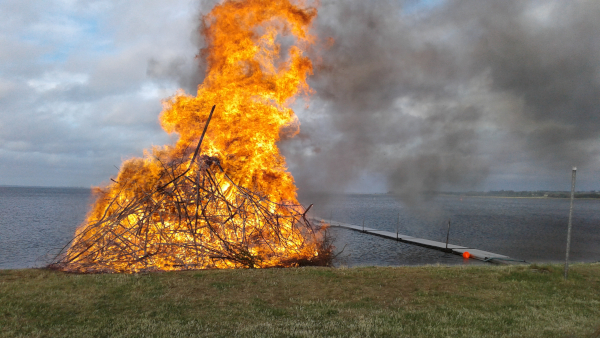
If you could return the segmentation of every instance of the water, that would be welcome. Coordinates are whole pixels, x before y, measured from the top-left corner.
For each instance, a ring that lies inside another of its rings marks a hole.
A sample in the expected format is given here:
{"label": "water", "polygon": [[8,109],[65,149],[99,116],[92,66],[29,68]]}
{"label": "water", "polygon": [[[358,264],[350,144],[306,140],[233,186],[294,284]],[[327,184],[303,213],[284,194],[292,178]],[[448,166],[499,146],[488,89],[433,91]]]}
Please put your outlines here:
{"label": "water", "polygon": [[[395,232],[399,223],[399,232],[417,237],[445,242],[448,219],[451,219],[450,243],[472,247],[534,262],[563,262],[565,253],[569,200],[563,199],[481,198],[453,196],[441,196],[412,208],[405,206],[389,195],[338,195],[332,196],[315,195],[301,197],[302,203],[316,203],[311,212],[312,216],[328,218],[332,212],[335,220],[360,225],[365,221],[365,226]],[[90,189],[53,188],[0,187],[0,269],[39,267],[47,265],[57,252],[71,240],[76,228],[84,219],[92,200]],[[331,229],[331,234],[335,239],[336,251],[341,252],[335,262],[337,266],[449,264],[483,264],[474,260],[463,260],[461,257],[344,229]],[[577,262],[594,262],[600,260],[600,200],[576,200],[574,210],[571,259]]]}
{"label": "water", "polygon": [[[485,198],[479,197],[439,196],[416,207],[406,207],[391,195],[380,194],[376,195],[323,195],[303,196],[302,202],[315,204],[313,215],[351,224],[362,225],[364,220],[366,227],[396,232],[397,226],[400,233],[416,237],[445,242],[449,218],[451,222],[449,243],[470,247],[505,255],[530,262],[564,262],[569,209],[569,199]],[[337,238],[336,244],[337,248],[346,247],[342,255],[349,266],[366,265],[460,264],[473,263],[473,259],[465,262],[460,256],[449,256],[437,251],[400,243],[387,239],[342,229],[332,229],[332,235]],[[600,200],[576,199],[574,206],[572,238],[570,260],[576,262],[600,262]]]}
{"label": "water", "polygon": [[0,187],[0,269],[10,269],[46,266],[57,252],[72,239],[75,229],[84,219],[92,198],[90,189],[57,188],[7,187]]}

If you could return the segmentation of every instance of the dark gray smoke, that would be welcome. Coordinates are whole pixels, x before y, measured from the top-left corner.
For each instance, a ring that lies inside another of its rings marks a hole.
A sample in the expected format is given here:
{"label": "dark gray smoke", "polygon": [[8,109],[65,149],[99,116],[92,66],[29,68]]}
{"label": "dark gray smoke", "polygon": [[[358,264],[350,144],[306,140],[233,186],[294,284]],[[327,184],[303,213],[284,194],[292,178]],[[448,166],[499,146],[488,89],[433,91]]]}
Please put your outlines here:
{"label": "dark gray smoke", "polygon": [[568,189],[570,168],[574,164],[590,173],[598,173],[600,113],[600,1],[519,0],[446,0],[426,9],[423,4],[436,2],[378,0],[374,1],[322,0],[315,31],[322,43],[314,51],[313,59],[318,61],[310,84],[316,91],[309,109],[297,109],[301,124],[301,135],[281,144],[300,190],[339,191],[351,187],[368,190],[373,181],[360,182],[366,177],[374,177],[383,184],[384,189],[397,193],[407,202],[415,201],[421,193],[441,190],[486,188],[535,189]]}
{"label": "dark gray smoke", "polygon": [[[568,186],[568,174],[573,164],[585,168],[598,163],[600,119],[600,2],[591,1],[448,0],[430,10],[409,9],[409,4],[396,1],[324,1],[319,13],[318,34],[321,38],[331,36],[335,41],[331,48],[321,51],[322,63],[312,80],[319,101],[301,116],[303,137],[300,141],[288,143],[285,148],[299,187],[319,190],[340,189],[357,180],[362,172],[375,172],[386,178],[388,189],[401,195],[405,201],[415,200],[420,193],[435,190],[480,188],[489,177],[492,181],[513,180],[512,189],[561,189]],[[547,182],[563,176],[565,184],[554,184]]]}

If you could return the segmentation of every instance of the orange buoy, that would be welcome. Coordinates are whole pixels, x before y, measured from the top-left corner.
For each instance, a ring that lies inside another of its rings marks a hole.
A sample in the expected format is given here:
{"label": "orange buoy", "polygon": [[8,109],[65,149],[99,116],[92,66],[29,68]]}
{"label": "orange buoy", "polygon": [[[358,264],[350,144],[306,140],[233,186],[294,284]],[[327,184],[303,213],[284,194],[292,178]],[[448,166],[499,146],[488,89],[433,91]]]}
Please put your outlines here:
{"label": "orange buoy", "polygon": [[468,251],[465,251],[462,256],[464,257],[462,258],[468,259],[472,256],[471,255]]}

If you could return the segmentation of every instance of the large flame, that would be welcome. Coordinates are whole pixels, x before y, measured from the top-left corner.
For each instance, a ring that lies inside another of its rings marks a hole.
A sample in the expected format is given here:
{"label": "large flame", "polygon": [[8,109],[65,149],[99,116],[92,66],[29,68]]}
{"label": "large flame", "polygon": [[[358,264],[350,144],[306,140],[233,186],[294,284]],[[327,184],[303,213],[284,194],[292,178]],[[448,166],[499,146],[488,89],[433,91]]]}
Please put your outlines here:
{"label": "large flame", "polygon": [[[305,79],[312,73],[312,62],[304,53],[315,42],[308,30],[318,11],[301,1],[279,0],[225,0],[204,17],[202,30],[207,46],[202,53],[208,64],[205,81],[198,87],[197,96],[186,95],[182,90],[166,101],[159,120],[166,131],[181,136],[175,145],[155,148],[143,158],[125,161],[114,183],[99,191],[100,197],[85,222],[77,231],[75,240],[61,262],[80,271],[101,270],[133,272],[143,269],[222,268],[286,266],[317,259],[322,244],[309,230],[300,226],[298,221],[303,211],[298,205],[293,177],[287,170],[284,157],[280,154],[277,143],[282,136],[290,137],[298,133],[299,123],[289,106],[297,95],[312,92]],[[193,149],[199,139],[213,105],[217,107],[203,142],[199,164],[192,169]],[[181,220],[181,214],[195,216],[195,221],[186,223]],[[213,214],[198,220],[199,211]],[[177,180],[186,187],[169,188]],[[195,187],[198,196],[190,195],[190,187]],[[233,252],[218,256],[214,252]],[[223,215],[224,209],[229,211],[228,218]],[[107,218],[113,223],[108,229]]]}
{"label": "large flame", "polygon": [[[311,59],[303,55],[303,51],[314,42],[308,31],[311,22],[318,12],[313,8],[304,9],[294,5],[287,0],[249,0],[244,1],[227,1],[215,7],[204,19],[203,33],[208,47],[204,50],[208,64],[207,75],[195,98],[180,93],[165,103],[165,109],[161,115],[162,127],[169,132],[176,132],[181,136],[176,148],[185,147],[197,139],[212,105],[216,104],[219,109],[210,125],[208,143],[203,147],[205,153],[221,158],[225,171],[243,186],[263,192],[272,200],[296,201],[294,181],[276,144],[284,131],[289,137],[298,133],[298,123],[294,112],[287,106],[299,92],[309,93],[310,89],[306,82],[307,75],[312,73]],[[288,55],[286,59],[282,59],[282,46],[276,39],[282,34],[291,45],[286,51]]]}

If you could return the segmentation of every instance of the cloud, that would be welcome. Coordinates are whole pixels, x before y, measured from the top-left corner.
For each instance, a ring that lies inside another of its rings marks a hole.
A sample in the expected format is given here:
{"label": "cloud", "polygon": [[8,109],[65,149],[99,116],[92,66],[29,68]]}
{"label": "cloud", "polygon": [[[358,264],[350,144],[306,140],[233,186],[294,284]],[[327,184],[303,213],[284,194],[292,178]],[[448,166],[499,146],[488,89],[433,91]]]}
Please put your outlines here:
{"label": "cloud", "polygon": [[12,93],[15,88],[15,85],[10,81],[0,79],[0,99],[8,96]]}
{"label": "cloud", "polygon": [[[592,178],[600,173],[600,146],[598,142],[600,95],[600,3],[589,1],[528,0],[361,1],[322,0],[315,30],[321,42],[311,51],[316,71],[310,82],[315,91],[308,109],[297,102],[301,131],[297,137],[280,143],[301,191],[312,190],[394,191],[409,203],[423,191],[446,189],[569,189],[570,166],[577,165],[582,174],[580,187],[600,189]],[[8,0],[0,3],[0,45],[0,184],[81,185],[99,184],[113,174],[123,158],[142,155],[142,149],[174,141],[157,125],[162,100],[180,87],[192,95],[203,78],[203,60],[196,58],[204,42],[198,33],[200,13],[206,13],[217,1],[180,0],[176,1],[27,1]]]}
{"label": "cloud", "polygon": [[67,90],[73,87],[87,84],[89,78],[88,74],[80,73],[75,73],[57,72],[44,73],[40,78],[28,79],[27,84],[32,88],[38,92],[45,92],[55,90]]}
{"label": "cloud", "polygon": [[127,1],[33,1],[27,2],[7,0],[0,3],[0,13],[5,19],[0,25],[0,40],[3,44],[0,54],[0,143],[0,184],[30,185],[87,186],[106,182],[124,158],[141,155],[144,148],[173,142],[173,138],[162,131],[158,123],[161,101],[175,92],[179,86],[172,78],[148,75],[149,60],[162,60],[175,56],[189,60],[187,67],[192,68],[197,50],[191,38],[197,25],[198,5],[196,1],[148,1],[140,4]]}

